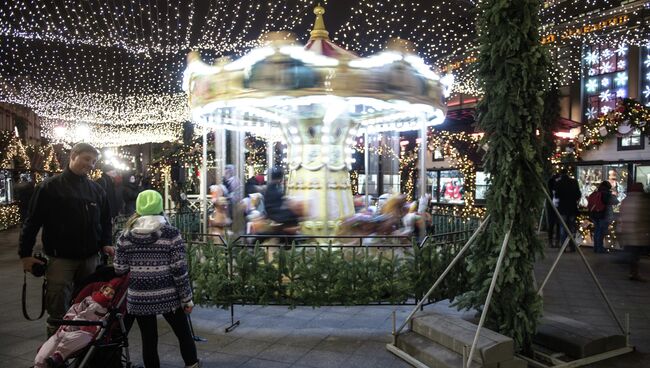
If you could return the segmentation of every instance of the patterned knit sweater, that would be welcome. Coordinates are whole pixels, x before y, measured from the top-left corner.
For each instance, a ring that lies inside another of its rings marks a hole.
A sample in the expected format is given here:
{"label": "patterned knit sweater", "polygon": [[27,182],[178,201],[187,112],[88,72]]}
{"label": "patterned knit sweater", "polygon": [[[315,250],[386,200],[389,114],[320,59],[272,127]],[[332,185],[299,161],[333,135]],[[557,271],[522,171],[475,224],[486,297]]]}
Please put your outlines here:
{"label": "patterned knit sweater", "polygon": [[153,315],[166,313],[180,308],[182,303],[187,303],[191,301],[192,295],[185,256],[185,246],[178,230],[165,222],[161,216],[144,216],[139,219],[131,230],[123,234],[118,238],[114,262],[115,271],[119,274],[130,272],[127,296],[127,311],[133,315]]}

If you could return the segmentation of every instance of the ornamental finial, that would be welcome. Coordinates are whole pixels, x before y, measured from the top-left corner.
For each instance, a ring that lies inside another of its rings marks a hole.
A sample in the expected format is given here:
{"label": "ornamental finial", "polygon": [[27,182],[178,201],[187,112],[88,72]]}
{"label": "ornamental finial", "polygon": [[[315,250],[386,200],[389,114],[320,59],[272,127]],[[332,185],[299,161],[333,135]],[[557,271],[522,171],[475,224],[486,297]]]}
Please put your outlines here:
{"label": "ornamental finial", "polygon": [[315,20],[313,29],[310,33],[310,40],[317,39],[329,39],[329,32],[326,30],[323,18],[323,14],[325,13],[325,9],[319,3],[314,9],[313,11],[316,16],[316,20]]}

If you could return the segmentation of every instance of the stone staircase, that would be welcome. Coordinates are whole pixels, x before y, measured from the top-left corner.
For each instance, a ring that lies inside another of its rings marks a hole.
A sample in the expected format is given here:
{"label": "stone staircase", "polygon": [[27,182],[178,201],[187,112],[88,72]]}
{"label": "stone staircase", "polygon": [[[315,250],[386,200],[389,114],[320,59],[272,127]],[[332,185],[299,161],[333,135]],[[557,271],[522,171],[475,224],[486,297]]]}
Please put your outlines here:
{"label": "stone staircase", "polygon": [[[388,350],[405,359],[410,363],[418,367],[445,368],[463,368],[463,350],[468,354],[476,331],[476,325],[463,319],[459,316],[454,316],[433,312],[428,312],[412,319],[412,331],[404,332],[396,338],[395,345],[387,345]],[[514,356],[514,343],[512,339],[487,329],[482,328],[470,368],[527,368],[526,362]]]}

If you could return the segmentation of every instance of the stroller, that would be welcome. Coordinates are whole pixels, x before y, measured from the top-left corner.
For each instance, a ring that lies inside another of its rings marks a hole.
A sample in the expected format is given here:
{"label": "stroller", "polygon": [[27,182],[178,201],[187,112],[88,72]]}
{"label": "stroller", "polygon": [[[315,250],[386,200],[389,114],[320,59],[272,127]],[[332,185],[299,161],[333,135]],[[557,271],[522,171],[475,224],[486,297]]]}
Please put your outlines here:
{"label": "stroller", "polygon": [[[123,281],[117,290],[109,308],[106,318],[98,321],[68,320],[48,319],[49,324],[57,326],[100,326],[92,342],[82,349],[69,356],[61,367],[72,368],[126,368],[137,367],[130,362],[128,338],[128,332],[133,323],[132,318],[126,317],[126,291],[128,287],[128,275],[123,275]],[[116,277],[113,267],[102,266],[97,269],[95,273],[86,278],[73,293],[72,304],[80,302],[86,297],[99,290],[103,284]]]}

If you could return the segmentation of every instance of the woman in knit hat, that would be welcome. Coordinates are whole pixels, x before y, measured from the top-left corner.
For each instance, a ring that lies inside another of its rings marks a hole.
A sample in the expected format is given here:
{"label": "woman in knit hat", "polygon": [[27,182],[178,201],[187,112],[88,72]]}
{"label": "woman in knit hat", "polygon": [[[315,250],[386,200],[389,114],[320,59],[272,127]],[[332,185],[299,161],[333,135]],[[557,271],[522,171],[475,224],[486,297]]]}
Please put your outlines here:
{"label": "woman in knit hat", "polygon": [[197,352],[186,315],[192,311],[193,304],[187,265],[185,259],[185,246],[181,237],[179,230],[169,224],[163,214],[163,203],[161,195],[153,190],[145,190],[139,194],[136,200],[136,212],[126,223],[124,232],[118,239],[114,262],[115,272],[120,275],[130,271],[127,295],[127,312],[134,316],[139,326],[142,338],[143,359],[146,368],[160,368],[157,346],[158,337],[156,316],[162,314],[178,338],[182,357],[187,367],[201,367],[197,357]]}

